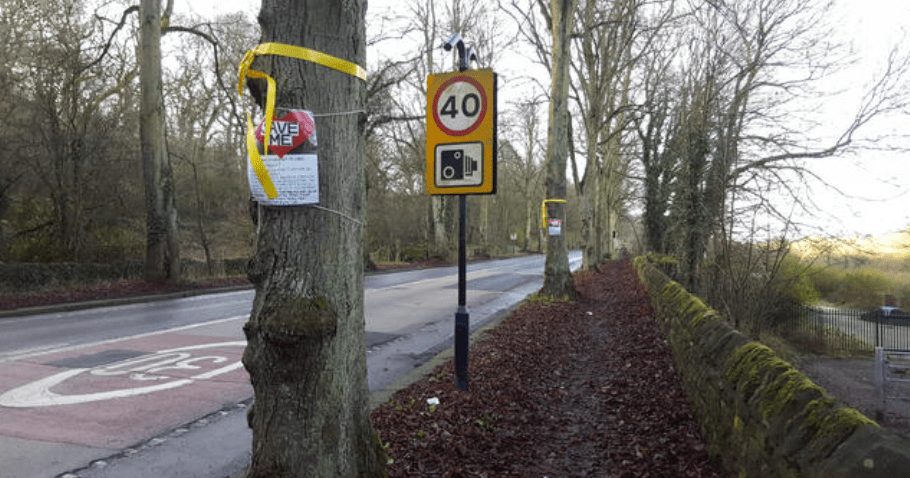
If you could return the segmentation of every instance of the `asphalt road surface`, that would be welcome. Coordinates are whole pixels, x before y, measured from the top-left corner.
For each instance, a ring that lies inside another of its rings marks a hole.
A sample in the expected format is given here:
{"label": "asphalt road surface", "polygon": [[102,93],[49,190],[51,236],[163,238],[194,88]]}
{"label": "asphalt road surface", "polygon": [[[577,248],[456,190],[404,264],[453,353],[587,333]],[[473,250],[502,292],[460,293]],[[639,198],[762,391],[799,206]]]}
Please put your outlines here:
{"label": "asphalt road surface", "polygon": [[[253,291],[248,290],[156,302],[0,319],[0,457],[0,478],[68,478],[169,476],[219,478],[236,474],[249,462],[250,434],[245,422],[245,413],[253,392],[240,360],[245,343],[241,327],[248,317]],[[367,276],[365,280],[367,359],[370,391],[379,393],[397,379],[451,345],[457,301],[457,268],[452,267]],[[541,286],[544,255],[469,264],[466,296],[473,330],[504,314],[508,309]],[[580,253],[569,254],[574,269],[580,262]]]}

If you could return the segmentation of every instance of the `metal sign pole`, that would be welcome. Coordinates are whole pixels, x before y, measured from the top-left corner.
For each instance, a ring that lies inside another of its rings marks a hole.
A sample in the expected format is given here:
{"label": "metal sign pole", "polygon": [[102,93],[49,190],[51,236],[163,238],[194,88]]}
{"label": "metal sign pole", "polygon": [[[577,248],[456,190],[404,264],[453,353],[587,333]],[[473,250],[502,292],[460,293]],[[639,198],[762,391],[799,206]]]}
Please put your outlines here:
{"label": "metal sign pole", "polygon": [[[470,317],[466,304],[466,221],[467,211],[465,194],[460,194],[459,199],[459,248],[458,291],[458,306],[455,316],[455,371],[456,391],[469,391],[469,365],[468,361],[469,353]],[[457,47],[459,60],[459,71],[467,71],[470,67],[470,62],[477,58],[472,48],[467,50],[463,40],[460,35],[456,33],[444,44],[444,48],[447,52]]]}
{"label": "metal sign pole", "polygon": [[466,248],[467,194],[496,194],[496,77],[492,69],[468,71],[477,57],[473,48],[468,48],[459,34],[454,34],[443,46],[446,51],[457,50],[458,72],[427,76],[427,194],[444,194],[459,195],[458,305],[455,315],[455,390],[469,391],[469,359],[470,318],[466,302]]}
{"label": "metal sign pole", "polygon": [[455,357],[456,391],[469,391],[469,366],[468,361],[469,351],[470,319],[468,310],[466,306],[466,204],[466,195],[459,195],[459,253],[458,286],[458,308],[455,315]]}

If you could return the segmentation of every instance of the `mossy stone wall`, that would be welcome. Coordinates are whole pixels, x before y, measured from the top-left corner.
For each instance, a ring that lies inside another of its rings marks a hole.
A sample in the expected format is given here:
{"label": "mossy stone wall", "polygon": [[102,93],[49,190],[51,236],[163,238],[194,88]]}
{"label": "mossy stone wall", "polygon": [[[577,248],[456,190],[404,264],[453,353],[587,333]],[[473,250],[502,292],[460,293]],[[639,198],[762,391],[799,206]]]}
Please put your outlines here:
{"label": "mossy stone wall", "polygon": [[656,317],[673,351],[676,365],[710,453],[721,461],[726,469],[738,477],[796,477],[841,478],[910,476],[910,440],[890,433],[854,409],[838,404],[831,396],[767,347],[744,336],[704,303],[650,264],[645,257],[637,257],[634,264],[649,293]]}

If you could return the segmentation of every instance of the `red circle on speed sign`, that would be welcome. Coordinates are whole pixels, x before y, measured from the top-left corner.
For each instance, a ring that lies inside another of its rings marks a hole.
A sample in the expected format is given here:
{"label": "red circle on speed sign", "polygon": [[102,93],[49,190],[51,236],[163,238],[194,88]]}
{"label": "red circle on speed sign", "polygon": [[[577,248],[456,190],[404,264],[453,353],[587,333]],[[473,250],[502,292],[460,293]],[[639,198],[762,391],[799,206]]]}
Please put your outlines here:
{"label": "red circle on speed sign", "polygon": [[476,79],[466,76],[455,76],[444,82],[439,88],[433,100],[433,115],[436,125],[446,134],[450,136],[464,136],[476,130],[482,122],[486,114],[488,102],[484,88]]}

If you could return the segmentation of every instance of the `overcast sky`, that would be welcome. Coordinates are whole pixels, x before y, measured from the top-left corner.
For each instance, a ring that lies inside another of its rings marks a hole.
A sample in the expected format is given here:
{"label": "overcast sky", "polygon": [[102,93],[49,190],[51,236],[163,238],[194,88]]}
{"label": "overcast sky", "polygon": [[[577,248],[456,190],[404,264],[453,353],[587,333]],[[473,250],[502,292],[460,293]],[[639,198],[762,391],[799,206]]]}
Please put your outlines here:
{"label": "overcast sky", "polygon": [[[822,211],[809,215],[799,215],[798,220],[815,224],[819,230],[832,235],[850,236],[858,234],[876,234],[905,229],[910,225],[910,155],[872,151],[841,158],[832,158],[810,164],[811,169],[834,188],[829,188],[818,182],[811,187],[812,198]],[[838,0],[833,19],[845,41],[851,42],[861,61],[837,79],[844,87],[860,91],[872,78],[871,74],[881,67],[891,45],[902,40],[907,43],[907,29],[910,24],[910,0]],[[190,11],[204,17],[244,10],[254,19],[260,2],[232,0],[176,0],[177,11]],[[838,115],[849,114],[859,97],[848,93],[836,98],[830,114],[833,124]],[[404,3],[400,0],[369,0],[368,15],[372,17],[387,12],[393,12]],[[899,132],[910,131],[910,116],[891,116],[875,128],[889,128]],[[494,70],[501,74],[500,97],[506,97],[512,78],[504,65],[493,65]],[[380,52],[368,52],[368,58],[377,58]],[[835,189],[847,195],[843,198]],[[382,53],[388,54],[387,48]]]}

